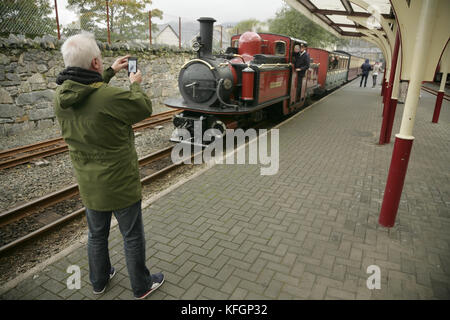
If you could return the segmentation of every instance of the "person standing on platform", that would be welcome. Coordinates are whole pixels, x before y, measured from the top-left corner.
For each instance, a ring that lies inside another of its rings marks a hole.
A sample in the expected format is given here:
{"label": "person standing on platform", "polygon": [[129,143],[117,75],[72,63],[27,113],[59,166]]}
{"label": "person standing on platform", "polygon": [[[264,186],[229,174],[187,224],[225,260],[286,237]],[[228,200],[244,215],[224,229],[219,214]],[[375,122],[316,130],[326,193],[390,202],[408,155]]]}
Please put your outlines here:
{"label": "person standing on platform", "polygon": [[366,87],[368,77],[369,73],[372,69],[372,67],[369,62],[369,59],[367,59],[364,61],[366,62],[361,65],[362,73],[360,84],[360,88],[362,85],[364,79],[364,87]]}
{"label": "person standing on platform", "polygon": [[89,232],[87,245],[89,268],[89,277],[93,287],[93,294],[103,294],[108,284],[116,272],[110,261],[108,246],[108,239],[112,214],[116,217],[123,238],[126,263],[134,296],[142,300],[164,283],[163,273],[150,274],[146,266],[144,229],[142,220],[141,201],[142,197],[138,162],[132,125],[150,116],[152,112],[152,104],[150,98],[141,90],[142,75],[139,70],[129,75],[130,89],[127,90],[107,85],[116,73],[128,67],[128,56],[119,58],[107,69],[103,71],[103,64],[100,50],[92,34],[82,33],[68,38],[61,47],[61,51],[66,69],[59,74],[56,81],[59,86],[56,90],[54,109],[65,141],[69,147],[69,152],[77,181],[82,201],[85,206]]}
{"label": "person standing on platform", "polygon": [[372,77],[373,79],[373,84],[372,88],[376,88],[375,87],[377,83],[377,77],[379,73],[379,72],[383,72],[381,62],[376,62],[373,67]]}
{"label": "person standing on platform", "polygon": [[295,45],[294,48],[294,66],[297,72],[298,77],[297,78],[298,81],[297,84],[296,100],[299,101],[301,96],[302,83],[303,77],[304,77],[307,70],[309,69],[310,65],[310,57],[308,53],[306,51],[306,44],[302,43],[301,45]]}

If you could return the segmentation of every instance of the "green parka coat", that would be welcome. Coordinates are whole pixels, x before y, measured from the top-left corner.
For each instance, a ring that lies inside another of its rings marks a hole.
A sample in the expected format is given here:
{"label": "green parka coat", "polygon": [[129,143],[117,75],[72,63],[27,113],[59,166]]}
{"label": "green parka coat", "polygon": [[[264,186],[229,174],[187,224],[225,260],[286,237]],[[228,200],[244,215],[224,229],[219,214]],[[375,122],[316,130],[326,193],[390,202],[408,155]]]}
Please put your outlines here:
{"label": "green parka coat", "polygon": [[69,147],[69,151],[83,203],[87,208],[99,211],[110,211],[125,208],[135,203],[141,199],[141,186],[138,167],[138,161],[134,143],[134,133],[132,129],[132,125],[150,116],[152,112],[152,106],[151,101],[136,82],[130,85],[130,91],[107,85],[115,73],[110,67],[103,74],[103,82],[97,82],[87,85],[71,80],[66,80],[57,88],[55,96],[55,113],[62,130],[62,135]]}

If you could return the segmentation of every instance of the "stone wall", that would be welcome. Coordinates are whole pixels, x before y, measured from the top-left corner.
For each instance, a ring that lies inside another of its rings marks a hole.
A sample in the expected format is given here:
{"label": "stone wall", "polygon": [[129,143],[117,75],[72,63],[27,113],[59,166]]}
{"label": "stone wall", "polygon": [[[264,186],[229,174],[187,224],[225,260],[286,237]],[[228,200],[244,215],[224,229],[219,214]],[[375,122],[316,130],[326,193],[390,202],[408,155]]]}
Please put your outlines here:
{"label": "stone wall", "polygon": [[[62,42],[55,39],[49,39],[33,42],[24,38],[17,41],[9,39],[0,39],[0,136],[6,136],[16,134],[22,131],[45,128],[58,125],[54,115],[52,102],[56,85],[55,81],[59,72],[65,68],[59,48]],[[102,52],[105,69],[111,65],[117,57],[128,54],[138,57],[138,67],[143,73],[142,87],[152,100],[154,113],[166,110],[162,102],[168,97],[178,95],[178,84],[177,80],[180,68],[183,64],[193,57],[193,52],[175,50],[170,48],[150,48],[143,46],[132,48],[127,44],[110,46],[99,43]],[[111,80],[110,85],[128,88],[129,84],[126,70],[122,70]]]}

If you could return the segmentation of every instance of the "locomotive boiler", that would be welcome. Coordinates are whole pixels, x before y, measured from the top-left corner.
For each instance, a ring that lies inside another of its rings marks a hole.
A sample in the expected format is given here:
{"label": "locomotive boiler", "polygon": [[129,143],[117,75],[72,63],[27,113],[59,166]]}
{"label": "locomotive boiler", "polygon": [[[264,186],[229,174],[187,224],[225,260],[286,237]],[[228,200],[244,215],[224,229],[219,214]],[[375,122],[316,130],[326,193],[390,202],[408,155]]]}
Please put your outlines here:
{"label": "locomotive boiler", "polygon": [[[212,51],[214,18],[199,18],[200,34],[193,44],[193,48],[197,53],[197,57],[184,64],[179,73],[178,84],[181,97],[167,99],[164,103],[169,107],[181,109],[184,111],[174,117],[173,122],[176,129],[185,129],[193,136],[195,124],[201,124],[201,133],[210,128],[216,129],[222,134],[228,129],[247,127],[268,117],[284,115],[294,112],[304,105],[307,94],[317,86],[317,65],[312,64],[303,80],[301,97],[296,97],[297,77],[293,64],[292,57],[293,48],[296,44],[307,43],[301,40],[281,35],[265,33],[246,32],[232,37],[230,46],[224,54],[213,55]],[[170,140],[179,141],[184,137],[176,130]]]}

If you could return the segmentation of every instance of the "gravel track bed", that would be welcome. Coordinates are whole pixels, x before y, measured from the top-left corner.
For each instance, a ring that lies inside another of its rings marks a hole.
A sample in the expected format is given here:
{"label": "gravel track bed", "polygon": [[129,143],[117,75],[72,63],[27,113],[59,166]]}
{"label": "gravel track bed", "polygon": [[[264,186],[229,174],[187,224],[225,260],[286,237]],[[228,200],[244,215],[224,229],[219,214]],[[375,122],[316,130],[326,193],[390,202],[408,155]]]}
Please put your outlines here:
{"label": "gravel track bed", "polygon": [[[76,183],[70,159],[68,152],[45,158],[48,162],[48,165],[40,166],[30,163],[0,171],[0,211],[6,210],[56,191],[69,185]],[[172,144],[169,139],[173,129],[172,122],[163,124],[163,128],[159,129],[154,128],[141,130],[136,133],[135,143],[138,157],[140,157],[159,150]],[[52,129],[47,132],[38,132],[35,134],[43,140],[52,138],[54,133]],[[16,145],[24,145],[29,143],[24,140],[29,139],[29,133],[23,136],[16,136],[15,140],[22,140]],[[15,144],[11,142],[10,148]]]}
{"label": "gravel track bed", "polygon": [[[49,223],[54,221],[58,218],[60,218],[70,214],[82,208],[83,205],[79,196],[77,195],[73,197],[46,208],[42,209],[31,215],[13,223],[0,227],[0,246],[5,245],[42,227]],[[171,164],[170,157],[147,165],[140,168],[140,174],[141,178],[160,170]]]}
{"label": "gravel track bed", "polygon": [[[38,166],[31,163],[0,171],[0,211],[6,210],[58,190],[76,182],[68,153],[57,155],[45,158],[50,163],[46,166]],[[58,228],[42,237],[19,248],[10,251],[0,257],[0,285],[14,278],[78,241],[87,234],[87,225],[84,217],[79,217],[62,227]],[[137,152],[140,157],[159,150],[172,144],[169,139],[173,129],[173,123],[169,122],[162,125],[163,129],[147,129],[141,130],[136,134],[135,143]],[[164,190],[179,181],[188,177],[204,167],[204,165],[185,165],[175,169],[168,174],[143,187],[143,201]],[[0,139],[1,150],[29,144],[58,137],[60,136],[59,128],[50,128],[43,130],[38,130]],[[35,218],[29,217],[29,226],[34,228],[40,224]]]}
{"label": "gravel track bed", "polygon": [[58,124],[53,125],[55,126],[46,129],[34,130],[27,131],[22,133],[5,137],[0,137],[0,150],[4,150],[36,143],[47,140],[55,138],[61,137],[61,132]]}
{"label": "gravel track bed", "polygon": [[[51,232],[35,240],[30,242],[19,248],[11,250],[4,255],[0,256],[0,286],[20,275],[26,272],[37,265],[43,262],[64,249],[82,240],[87,234],[87,225],[85,217],[81,216],[72,220],[70,223]],[[163,177],[157,179],[149,185],[144,185],[142,192],[144,201],[156,195],[176,183],[189,177],[199,171],[206,167],[203,163],[202,165],[184,165],[175,169]],[[155,252],[146,253],[150,256]]]}
{"label": "gravel track bed", "polygon": [[0,246],[5,245],[43,227],[49,223],[67,215],[83,207],[79,196],[75,196],[71,198],[44,209],[42,209],[31,215],[7,225],[0,227]]}

